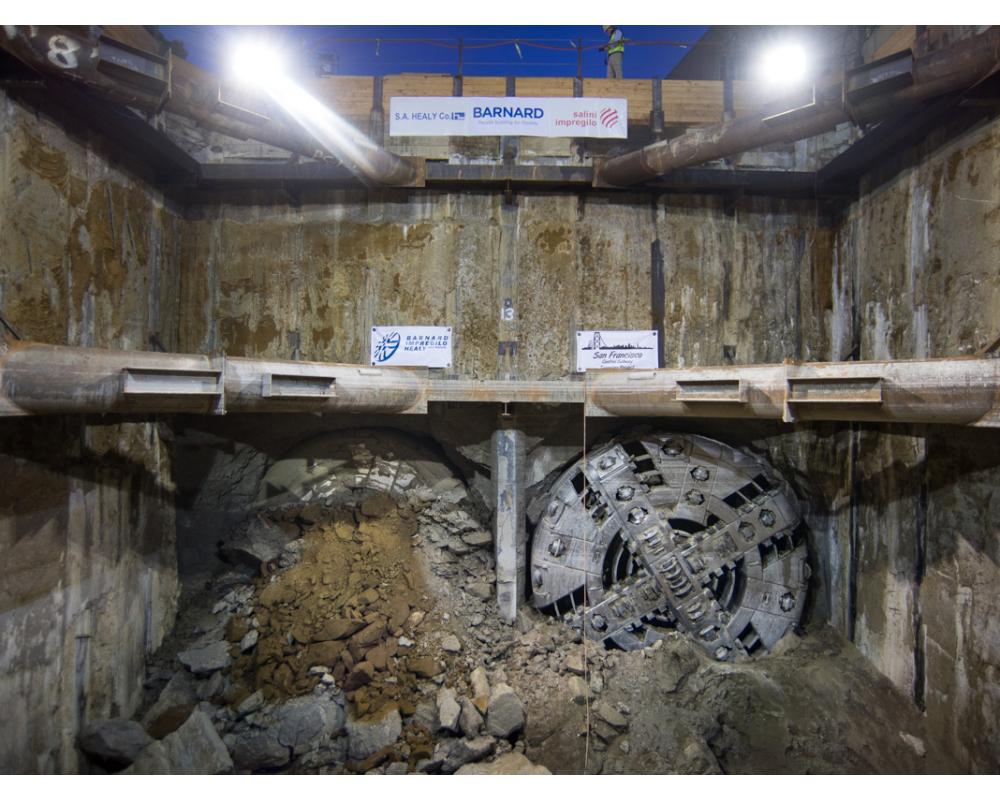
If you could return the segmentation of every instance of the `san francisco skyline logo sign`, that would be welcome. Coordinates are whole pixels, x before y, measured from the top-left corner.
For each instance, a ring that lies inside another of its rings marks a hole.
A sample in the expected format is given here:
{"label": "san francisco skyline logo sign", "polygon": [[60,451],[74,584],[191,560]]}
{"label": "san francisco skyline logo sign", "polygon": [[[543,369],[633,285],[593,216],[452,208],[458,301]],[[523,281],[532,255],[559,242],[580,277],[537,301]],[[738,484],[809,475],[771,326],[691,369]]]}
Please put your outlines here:
{"label": "san francisco skyline logo sign", "polygon": [[655,369],[659,367],[659,344],[657,331],[617,331],[596,330],[592,331],[576,331],[577,372],[584,372],[588,369]]}

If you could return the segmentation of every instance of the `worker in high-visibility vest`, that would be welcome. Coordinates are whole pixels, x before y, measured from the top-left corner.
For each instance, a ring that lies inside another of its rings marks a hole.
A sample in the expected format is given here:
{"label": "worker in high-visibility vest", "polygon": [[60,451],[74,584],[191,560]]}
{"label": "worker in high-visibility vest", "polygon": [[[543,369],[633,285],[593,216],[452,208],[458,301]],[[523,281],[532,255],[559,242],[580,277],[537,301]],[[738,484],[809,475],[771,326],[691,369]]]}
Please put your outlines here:
{"label": "worker in high-visibility vest", "polygon": [[623,78],[623,70],[622,66],[624,49],[624,39],[622,31],[615,26],[606,25],[602,27],[609,38],[608,43],[600,48],[607,52],[606,60],[607,68],[607,78],[612,79],[619,79]]}

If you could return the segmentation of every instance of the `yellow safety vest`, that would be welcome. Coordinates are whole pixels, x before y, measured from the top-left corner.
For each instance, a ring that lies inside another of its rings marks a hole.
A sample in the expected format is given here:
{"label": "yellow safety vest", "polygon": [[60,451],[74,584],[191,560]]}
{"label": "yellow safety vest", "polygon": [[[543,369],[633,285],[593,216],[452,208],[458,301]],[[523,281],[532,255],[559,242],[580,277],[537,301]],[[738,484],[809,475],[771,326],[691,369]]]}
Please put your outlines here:
{"label": "yellow safety vest", "polygon": [[616,53],[624,53],[624,38],[623,36],[615,42],[610,37],[614,35],[614,31],[609,37],[609,44],[608,55]]}

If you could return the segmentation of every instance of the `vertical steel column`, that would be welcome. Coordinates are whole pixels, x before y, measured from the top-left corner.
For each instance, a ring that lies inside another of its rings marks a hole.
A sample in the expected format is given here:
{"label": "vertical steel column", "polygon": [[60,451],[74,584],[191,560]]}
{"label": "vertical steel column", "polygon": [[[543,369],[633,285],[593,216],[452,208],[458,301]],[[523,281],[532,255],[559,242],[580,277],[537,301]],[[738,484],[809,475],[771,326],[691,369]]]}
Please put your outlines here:
{"label": "vertical steel column", "polygon": [[524,436],[512,415],[501,415],[492,440],[493,457],[492,480],[496,507],[494,531],[497,600],[501,618],[510,625],[515,621],[519,600],[524,597],[526,561],[526,540],[523,478],[525,457]]}
{"label": "vertical steel column", "polygon": [[664,116],[662,106],[662,82],[660,78],[653,78],[651,81],[651,100],[650,127],[654,139],[662,139],[664,132]]}
{"label": "vertical steel column", "polygon": [[384,142],[385,119],[383,105],[383,80],[382,76],[375,76],[373,79],[373,94],[372,107],[370,111],[369,126],[369,134],[371,138],[377,145],[381,146]]}
{"label": "vertical steel column", "polygon": [[[500,146],[501,156],[505,164],[515,162],[518,156],[519,146],[519,138],[515,136],[502,136],[500,139]],[[506,97],[512,97],[516,96],[516,79],[512,76],[506,77]]]}
{"label": "vertical steel column", "polygon": [[459,37],[458,42],[458,50],[457,55],[458,57],[457,70],[456,74],[453,78],[453,96],[458,97],[463,96],[463,50],[464,46],[463,39]]}
{"label": "vertical steel column", "polygon": [[733,119],[735,115],[734,106],[734,95],[733,72],[731,59],[728,55],[723,54],[721,62],[721,78],[723,85],[723,120],[728,121]]}

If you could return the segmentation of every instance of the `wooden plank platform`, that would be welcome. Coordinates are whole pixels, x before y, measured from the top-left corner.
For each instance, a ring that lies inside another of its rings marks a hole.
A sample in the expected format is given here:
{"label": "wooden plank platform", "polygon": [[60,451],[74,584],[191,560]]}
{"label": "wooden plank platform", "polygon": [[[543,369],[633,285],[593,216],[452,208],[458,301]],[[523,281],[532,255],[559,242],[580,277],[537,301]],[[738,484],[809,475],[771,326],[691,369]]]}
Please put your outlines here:
{"label": "wooden plank platform", "polygon": [[652,94],[652,82],[648,80],[635,80],[583,79],[583,93],[585,97],[625,98],[627,102],[628,117],[629,123],[648,124],[653,105]]}
{"label": "wooden plank platform", "polygon": [[346,118],[354,120],[367,120],[372,107],[374,80],[371,76],[326,76],[315,80],[309,89],[317,98],[326,104],[335,112]]}
{"label": "wooden plank platform", "polygon": [[462,92],[463,96],[472,97],[502,97],[506,95],[506,79],[502,77],[464,77],[462,83]]}
{"label": "wooden plank platform", "polygon": [[721,122],[723,114],[723,85],[721,81],[666,81],[661,82],[662,105],[665,125],[711,124]]}
{"label": "wooden plank platform", "polygon": [[573,97],[573,78],[516,78],[516,96],[521,97]]}

